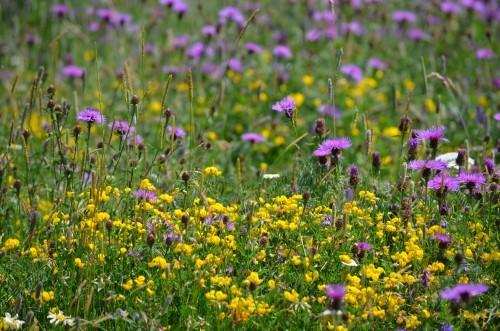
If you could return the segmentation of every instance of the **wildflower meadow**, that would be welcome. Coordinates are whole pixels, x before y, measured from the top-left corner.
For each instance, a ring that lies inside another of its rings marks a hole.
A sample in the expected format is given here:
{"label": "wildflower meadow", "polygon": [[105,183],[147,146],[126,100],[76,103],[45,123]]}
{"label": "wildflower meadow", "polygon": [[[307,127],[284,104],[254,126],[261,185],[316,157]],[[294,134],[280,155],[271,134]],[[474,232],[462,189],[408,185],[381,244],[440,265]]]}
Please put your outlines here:
{"label": "wildflower meadow", "polygon": [[500,130],[500,2],[492,0],[142,0],[132,1],[0,0],[0,330],[500,330],[499,168]]}

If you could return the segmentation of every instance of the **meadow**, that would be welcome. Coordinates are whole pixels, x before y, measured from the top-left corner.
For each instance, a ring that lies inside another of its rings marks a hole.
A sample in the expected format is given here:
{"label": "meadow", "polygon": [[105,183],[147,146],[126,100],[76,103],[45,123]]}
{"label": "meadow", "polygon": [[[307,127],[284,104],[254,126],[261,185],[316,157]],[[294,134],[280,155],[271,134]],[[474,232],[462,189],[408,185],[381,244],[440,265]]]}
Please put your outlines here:
{"label": "meadow", "polygon": [[499,3],[491,0],[256,0],[203,0],[73,1],[28,0],[0,2],[0,330],[473,330],[499,330],[500,326],[499,173],[500,125]]}

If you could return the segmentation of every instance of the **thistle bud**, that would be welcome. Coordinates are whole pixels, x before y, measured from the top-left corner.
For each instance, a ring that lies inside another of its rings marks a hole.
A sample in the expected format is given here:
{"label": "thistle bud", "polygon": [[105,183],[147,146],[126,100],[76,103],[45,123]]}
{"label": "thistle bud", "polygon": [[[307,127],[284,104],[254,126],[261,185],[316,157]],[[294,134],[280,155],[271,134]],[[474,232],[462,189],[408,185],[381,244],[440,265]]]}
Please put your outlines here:
{"label": "thistle bud", "polygon": [[400,122],[398,129],[399,127],[400,132],[405,133],[408,131],[410,126],[411,122],[410,118],[406,115],[408,114],[405,114],[401,117]]}
{"label": "thistle bud", "polygon": [[133,95],[131,98],[131,104],[133,105],[137,105],[139,102],[139,97],[137,95]]}
{"label": "thistle bud", "polygon": [[322,118],[315,120],[314,131],[316,134],[316,135],[320,136],[324,135],[325,131],[325,122],[323,118]]}
{"label": "thistle bud", "polygon": [[155,241],[155,238],[154,233],[150,231],[149,233],[148,231],[147,237],[147,241],[146,239],[147,244],[150,248],[152,247]]}
{"label": "thistle bud", "polygon": [[462,167],[465,165],[466,159],[466,150],[462,148],[460,148],[457,152],[456,164],[460,167]]}
{"label": "thistle bud", "polygon": [[378,151],[374,151],[372,155],[372,166],[375,171],[379,171],[380,169],[381,164],[381,160],[380,155]]}

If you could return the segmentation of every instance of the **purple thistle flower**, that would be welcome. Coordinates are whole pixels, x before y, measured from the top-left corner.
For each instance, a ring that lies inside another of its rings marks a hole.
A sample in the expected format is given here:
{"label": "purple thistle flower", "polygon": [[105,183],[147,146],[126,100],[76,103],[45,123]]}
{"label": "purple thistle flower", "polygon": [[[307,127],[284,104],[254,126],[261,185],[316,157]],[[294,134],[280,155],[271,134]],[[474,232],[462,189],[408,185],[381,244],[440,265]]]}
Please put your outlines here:
{"label": "purple thistle flower", "polygon": [[417,18],[416,14],[410,11],[406,11],[401,10],[397,11],[392,12],[392,18],[395,22],[400,23],[412,23],[416,22]]}
{"label": "purple thistle flower", "polygon": [[170,232],[167,234],[165,234],[163,238],[166,245],[168,246],[172,245],[172,244],[178,237],[174,232]]}
{"label": "purple thistle flower", "polygon": [[63,68],[63,75],[69,78],[73,79],[77,78],[81,78],[85,75],[85,71],[83,68],[73,65],[69,65]]}
{"label": "purple thistle flower", "polygon": [[245,47],[249,54],[257,54],[261,52],[262,51],[262,47],[256,43],[250,42],[246,44]]}
{"label": "purple thistle flower", "polygon": [[440,140],[444,137],[445,129],[444,127],[432,127],[432,128],[424,130],[416,130],[416,138],[417,138],[419,142],[425,141],[429,141],[430,146],[432,149],[436,149]]}
{"label": "purple thistle flower", "polygon": [[339,310],[343,299],[344,299],[346,293],[346,289],[343,285],[339,284],[331,285],[333,284],[328,284],[325,289],[325,293],[328,298],[330,299],[330,303],[329,304],[330,308],[337,310]]}
{"label": "purple thistle flower", "polygon": [[235,72],[237,72],[241,73],[243,70],[243,65],[239,59],[237,58],[233,58],[228,61],[227,68]]}
{"label": "purple thistle flower", "polygon": [[494,118],[496,121],[500,121],[500,113],[495,113]]}
{"label": "purple thistle flower", "polygon": [[63,4],[57,4],[52,7],[50,11],[51,11],[51,13],[59,17],[62,17],[68,14],[69,12],[69,8],[67,5]]}
{"label": "purple thistle flower", "polygon": [[351,145],[350,139],[343,137],[340,138],[329,139],[322,142],[314,152],[313,155],[317,157],[324,157],[330,155],[330,154],[335,156],[339,154],[343,150],[348,149]]}
{"label": "purple thistle flower", "polygon": [[239,25],[240,26],[244,26],[245,24],[245,19],[243,15],[240,10],[236,7],[229,6],[224,8],[219,11],[219,16],[220,22],[225,25],[228,20],[233,21]]}
{"label": "purple thistle flower", "polygon": [[371,249],[372,247],[372,245],[366,242],[358,242],[354,245],[356,246],[358,250],[363,251],[367,251]]}
{"label": "purple thistle flower", "polygon": [[423,39],[427,36],[423,30],[416,28],[412,28],[408,30],[407,33],[408,38],[413,39],[411,40],[419,41]]}
{"label": "purple thistle flower", "polygon": [[451,324],[443,323],[442,322],[440,331],[454,331],[454,329],[452,325]]}
{"label": "purple thistle flower", "polygon": [[320,113],[321,113],[330,117],[335,118],[339,118],[341,117],[341,113],[340,112],[335,106],[331,105],[321,105],[319,109]]}
{"label": "purple thistle flower", "polygon": [[353,245],[352,250],[353,253],[356,254],[359,259],[363,258],[366,252],[372,249],[372,245],[366,242],[358,242]]}
{"label": "purple thistle flower", "polygon": [[207,25],[203,27],[202,28],[201,32],[204,36],[211,37],[212,37],[216,35],[217,34],[217,30],[215,26],[213,25]]}
{"label": "purple thistle flower", "polygon": [[245,141],[250,142],[253,144],[263,142],[266,140],[263,136],[257,133],[247,132],[249,133],[244,133],[241,137],[242,140]]}
{"label": "purple thistle flower", "polygon": [[461,12],[462,8],[459,4],[449,1],[444,1],[440,3],[440,8],[442,12],[449,15],[454,14]]}
{"label": "purple thistle flower", "polygon": [[414,170],[422,170],[426,169],[433,170],[439,170],[439,171],[447,169],[447,163],[443,161],[435,160],[413,160],[408,163],[408,168]]}
{"label": "purple thistle flower", "polygon": [[448,174],[444,174],[442,173],[436,176],[428,182],[428,188],[438,192],[439,193],[443,193],[453,191],[457,191],[459,188],[459,184],[460,184],[457,178],[449,176]]}
{"label": "purple thistle flower", "polygon": [[284,112],[287,117],[292,118],[293,114],[296,109],[296,104],[294,100],[294,99],[289,96],[288,96],[277,102],[272,106],[272,110],[274,110],[278,112]]}
{"label": "purple thistle flower", "polygon": [[320,40],[322,36],[322,32],[318,29],[316,28],[315,28],[308,30],[306,33],[305,39],[308,41],[313,42]]}
{"label": "purple thistle flower", "polygon": [[171,7],[178,1],[180,0],[159,0],[159,2],[161,5],[165,5],[166,6]]}
{"label": "purple thistle flower", "polygon": [[439,241],[439,248],[444,249],[448,246],[449,243],[451,243],[451,238],[447,235],[438,233],[438,234],[433,235],[433,238]]}
{"label": "purple thistle flower", "polygon": [[368,60],[368,66],[374,69],[381,70],[387,69],[386,68],[386,64],[380,59],[375,57]]}
{"label": "purple thistle flower", "polygon": [[482,185],[486,184],[486,179],[483,174],[471,172],[472,173],[470,173],[463,171],[458,175],[458,180],[461,184],[465,184],[466,187],[470,190],[476,189],[480,189]]}
{"label": "purple thistle flower", "polygon": [[273,50],[273,55],[278,58],[285,59],[291,59],[292,57],[292,53],[289,47],[288,47],[284,45],[277,45]]}
{"label": "purple thistle flower", "polygon": [[342,66],[340,71],[356,82],[357,82],[361,81],[363,77],[363,73],[361,68],[359,66],[352,64],[347,64],[349,65]]}
{"label": "purple thistle flower", "polygon": [[346,290],[344,286],[340,284],[334,284],[336,285],[328,284],[325,289],[325,293],[330,300],[341,301],[344,297],[346,293]]}
{"label": "purple thistle flower", "polygon": [[109,128],[113,130],[113,132],[114,132],[119,135],[122,136],[127,134],[127,132],[132,133],[130,132],[135,132],[135,127],[131,126],[129,126],[127,122],[123,120],[116,120],[109,124]]}
{"label": "purple thistle flower", "polygon": [[344,35],[351,34],[357,36],[362,36],[365,31],[362,24],[360,22],[354,21],[350,21],[352,22],[347,22],[342,24],[341,27],[341,33]]}
{"label": "purple thistle flower", "polygon": [[144,141],[143,137],[139,134],[136,134],[135,132],[131,132],[133,133],[128,137],[128,142],[129,146],[133,146],[136,145],[141,146],[139,145],[144,145]]}
{"label": "purple thistle flower", "polygon": [[493,58],[495,54],[494,53],[492,49],[488,48],[480,48],[476,50],[476,58],[479,60],[488,60]]}
{"label": "purple thistle flower", "polygon": [[134,192],[134,195],[140,200],[145,200],[149,202],[153,202],[156,201],[157,197],[155,193],[153,191],[142,189],[139,190]]}
{"label": "purple thistle flower", "polygon": [[184,35],[175,36],[173,40],[173,47],[176,49],[182,48],[186,47],[189,42],[189,35],[183,34]]}
{"label": "purple thistle flower", "polygon": [[99,124],[101,124],[105,122],[105,118],[98,110],[91,108],[86,108],[85,110],[78,113],[77,116],[77,120],[81,122],[85,122],[89,124],[89,125],[94,123]]}
{"label": "purple thistle flower", "polygon": [[183,128],[177,127],[174,129],[170,126],[167,127],[167,131],[170,137],[171,136],[173,135],[174,140],[181,138],[186,136],[186,132],[182,129]]}
{"label": "purple thistle flower", "polygon": [[206,49],[204,44],[202,43],[204,42],[197,42],[192,45],[186,50],[186,54],[188,57],[192,59],[197,60],[204,56]]}
{"label": "purple thistle flower", "polygon": [[493,160],[494,159],[488,158],[485,162],[485,166],[486,170],[489,175],[493,175],[495,171],[495,164]]}
{"label": "purple thistle flower", "polygon": [[456,304],[469,301],[469,299],[473,297],[478,296],[484,293],[488,290],[488,286],[483,284],[475,284],[459,284],[455,286],[450,288],[450,287],[446,288],[440,292],[441,299],[451,301]]}
{"label": "purple thistle flower", "polygon": [[187,4],[181,0],[177,0],[172,6],[172,11],[176,13],[181,17],[188,12],[189,8]]}

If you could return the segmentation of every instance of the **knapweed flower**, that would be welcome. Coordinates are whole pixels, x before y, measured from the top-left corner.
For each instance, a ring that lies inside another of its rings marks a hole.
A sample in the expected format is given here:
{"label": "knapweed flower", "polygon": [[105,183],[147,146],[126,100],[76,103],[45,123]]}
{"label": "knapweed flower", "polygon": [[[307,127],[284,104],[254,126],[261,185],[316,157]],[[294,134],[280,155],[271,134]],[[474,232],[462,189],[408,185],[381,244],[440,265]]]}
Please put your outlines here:
{"label": "knapweed flower", "polygon": [[476,50],[475,54],[477,59],[480,60],[488,60],[493,58],[495,54],[494,53],[492,49],[488,48],[480,48]]}
{"label": "knapweed flower", "polygon": [[338,155],[341,151],[346,149],[350,147],[351,143],[349,139],[344,137],[339,138],[329,139],[321,143],[318,147],[313,153],[314,156],[319,157],[325,157],[329,155],[334,155],[334,156]]}
{"label": "knapweed flower", "polygon": [[203,27],[202,26],[201,32],[204,36],[211,37],[216,35],[217,34],[217,30],[216,26],[212,25],[207,25]]}
{"label": "knapweed flower", "polygon": [[392,14],[392,18],[395,22],[400,23],[412,23],[416,22],[417,18],[416,14],[412,12],[408,11],[398,10],[399,11],[394,11]]}
{"label": "knapweed flower", "polygon": [[273,50],[273,55],[278,58],[283,59],[291,59],[292,57],[292,53],[289,47],[288,47],[284,45],[277,45]]}
{"label": "knapweed flower", "polygon": [[18,314],[14,315],[16,316],[11,316],[11,314],[7,312],[6,312],[4,317],[3,318],[3,322],[7,325],[8,329],[12,329],[17,330],[21,329],[23,324],[26,323],[23,321],[18,319]]}
{"label": "knapweed flower", "polygon": [[357,254],[358,258],[360,258],[364,257],[365,253],[370,250],[371,250],[372,246],[372,245],[366,242],[357,242],[352,246],[353,253]]}
{"label": "knapweed flower", "polygon": [[459,189],[459,185],[460,183],[457,178],[441,173],[430,180],[428,184],[428,188],[438,192],[440,193],[444,193],[452,191],[456,191]]}
{"label": "knapweed flower", "polygon": [[482,185],[486,184],[486,179],[483,174],[473,172],[469,173],[469,172],[462,171],[458,176],[458,181],[462,184],[464,184],[469,190],[480,189]]}
{"label": "knapweed flower", "polygon": [[220,10],[218,15],[220,23],[225,24],[230,20],[236,23],[240,26],[244,26],[245,22],[245,19],[243,15],[240,10],[236,7],[229,6]]}
{"label": "knapweed flower", "polygon": [[346,290],[344,286],[340,284],[336,284],[334,285],[330,284],[326,286],[325,291],[326,296],[330,299],[330,305],[332,309],[334,309],[338,310],[340,307],[340,305],[346,294]]}
{"label": "knapweed flower", "polygon": [[47,317],[49,320],[50,324],[56,325],[56,326],[60,325],[69,326],[73,326],[74,324],[74,319],[70,316],[65,316],[63,312],[64,311],[59,310],[55,313],[51,312],[48,313]]}
{"label": "knapweed flower", "polygon": [[433,235],[433,238],[439,241],[439,248],[444,249],[448,246],[449,243],[451,243],[451,238],[447,235],[438,233],[438,234]]}
{"label": "knapweed flower", "polygon": [[432,149],[436,149],[438,145],[440,140],[443,139],[445,132],[445,128],[443,127],[433,127],[429,129],[420,130],[416,130],[416,138],[417,138],[419,142],[425,141],[429,141],[429,144]]}
{"label": "knapweed flower", "polygon": [[261,135],[257,133],[247,132],[249,133],[244,133],[241,137],[242,140],[245,141],[250,142],[253,144],[264,142],[266,139]]}
{"label": "knapweed flower", "polygon": [[246,44],[245,43],[245,48],[248,52],[250,54],[258,54],[262,51],[262,47],[256,43],[250,42]]}
{"label": "knapweed flower", "polygon": [[297,106],[293,98],[289,96],[288,96],[277,102],[272,106],[272,110],[274,110],[278,112],[284,112],[285,114],[288,118],[292,118]]}
{"label": "knapweed flower", "polygon": [[346,293],[345,287],[339,284],[334,284],[336,285],[328,284],[325,289],[325,293],[329,299],[334,300],[343,300],[344,297]]}
{"label": "knapweed flower", "polygon": [[440,331],[454,331],[454,329],[452,325],[451,324],[443,323],[441,325]]}
{"label": "knapweed flower", "polygon": [[129,125],[126,121],[122,120],[116,120],[109,124],[109,128],[113,130],[113,132],[121,136],[123,136],[129,133],[135,132],[135,127]]}
{"label": "knapweed flower", "polygon": [[101,124],[105,122],[105,118],[98,110],[91,108],[86,108],[86,109],[82,111],[77,114],[77,120],[81,122],[85,122],[89,124],[89,125],[94,123]]}
{"label": "knapweed flower", "polygon": [[62,73],[63,71],[63,75],[67,77],[72,79],[81,78],[85,75],[85,71],[83,68],[73,65],[69,65],[65,67],[64,67]]}
{"label": "knapweed flower", "polygon": [[450,1],[444,1],[440,3],[440,8],[442,12],[448,15],[456,14],[461,12],[462,8],[460,5],[454,2]]}
{"label": "knapweed flower", "polygon": [[181,17],[188,12],[189,8],[189,7],[185,2],[181,0],[177,0],[172,6],[172,11],[178,14],[179,18]]}
{"label": "knapweed flower", "polygon": [[363,78],[363,73],[362,69],[358,66],[353,64],[349,64],[341,67],[340,71],[356,82],[360,82]]}
{"label": "knapweed flower", "polygon": [[339,118],[341,117],[341,113],[340,112],[335,106],[331,105],[321,105],[319,109],[320,113],[321,113],[330,117],[335,118]]}
{"label": "knapweed flower", "polygon": [[50,11],[51,11],[51,13],[59,17],[62,17],[68,14],[70,9],[69,8],[67,5],[63,4],[57,4],[52,7]]}
{"label": "knapweed flower", "polygon": [[412,40],[419,41],[427,37],[427,36],[423,30],[416,28],[412,28],[407,31],[407,37]]}
{"label": "knapweed flower", "polygon": [[484,293],[488,290],[488,286],[483,284],[476,284],[473,283],[469,284],[459,284],[453,287],[449,288],[445,288],[440,294],[441,299],[450,301],[457,304],[463,302],[467,302],[473,297],[478,296]]}
{"label": "knapweed flower", "polygon": [[442,161],[436,160],[413,160],[408,163],[408,167],[409,169],[418,170],[422,170],[426,169],[433,170],[443,170],[447,169],[447,163]]}
{"label": "knapweed flower", "polygon": [[237,58],[233,58],[229,60],[227,64],[227,68],[232,71],[241,73],[243,70],[243,65],[241,61]]}
{"label": "knapweed flower", "polygon": [[431,171],[441,171],[447,169],[447,163],[443,161],[435,160],[413,160],[408,163],[408,168],[414,170],[421,170],[422,172],[422,176],[426,179],[428,179],[431,173]]}
{"label": "knapweed flower", "polygon": [[173,136],[174,141],[175,140],[186,136],[186,133],[182,128],[178,127],[177,126],[174,130],[170,125],[169,127],[168,125],[167,130],[169,136]]}
{"label": "knapweed flower", "polygon": [[134,195],[140,200],[145,200],[149,202],[155,201],[157,197],[155,193],[156,192],[154,192],[150,190],[141,189],[139,190],[134,192]]}
{"label": "knapweed flower", "polygon": [[368,66],[374,69],[381,70],[387,69],[386,68],[386,64],[380,59],[375,57],[368,60]]}

